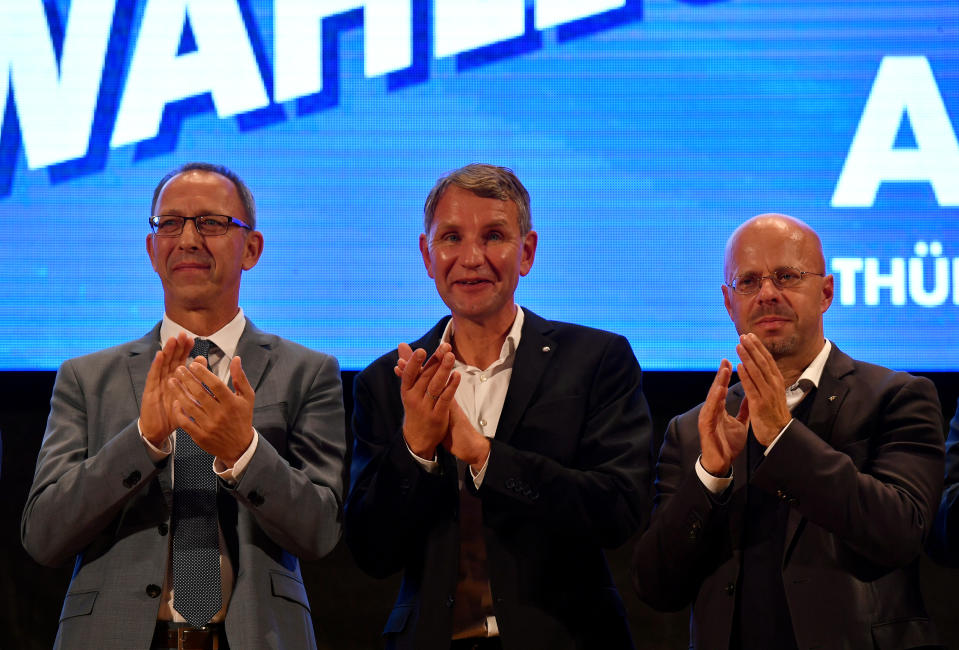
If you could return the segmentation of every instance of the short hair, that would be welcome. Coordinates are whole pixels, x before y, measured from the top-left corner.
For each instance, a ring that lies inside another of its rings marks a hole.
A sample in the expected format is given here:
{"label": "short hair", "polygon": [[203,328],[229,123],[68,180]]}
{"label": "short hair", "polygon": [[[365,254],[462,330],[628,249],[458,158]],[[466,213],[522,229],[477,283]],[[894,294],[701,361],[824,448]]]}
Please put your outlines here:
{"label": "short hair", "polygon": [[513,202],[517,208],[518,225],[523,236],[532,230],[529,193],[511,169],[482,163],[472,163],[441,176],[431,190],[424,205],[424,232],[429,233],[435,215],[435,211],[444,193],[452,186],[460,187],[482,198],[491,198]]}
{"label": "short hair", "polygon": [[223,176],[233,183],[246,213],[246,222],[252,229],[256,230],[256,211],[254,198],[248,187],[238,175],[226,166],[201,162],[189,162],[167,173],[159,182],[154,191],[151,206],[151,214],[154,214],[160,193],[165,185],[174,177],[179,174],[194,171],[213,173]]}

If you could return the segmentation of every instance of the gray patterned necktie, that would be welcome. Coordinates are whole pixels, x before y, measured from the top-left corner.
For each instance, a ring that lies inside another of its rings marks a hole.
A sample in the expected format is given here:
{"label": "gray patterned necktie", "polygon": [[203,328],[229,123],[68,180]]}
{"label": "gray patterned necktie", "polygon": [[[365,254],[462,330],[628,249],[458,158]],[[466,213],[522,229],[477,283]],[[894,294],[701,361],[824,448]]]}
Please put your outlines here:
{"label": "gray patterned necktie", "polygon": [[[216,492],[216,477],[212,469],[213,457],[198,446],[185,430],[177,427],[175,444],[173,489],[172,548],[174,607],[191,626],[200,627],[207,624],[220,609],[222,603]],[[209,340],[196,338],[191,356],[208,358],[211,344]]]}

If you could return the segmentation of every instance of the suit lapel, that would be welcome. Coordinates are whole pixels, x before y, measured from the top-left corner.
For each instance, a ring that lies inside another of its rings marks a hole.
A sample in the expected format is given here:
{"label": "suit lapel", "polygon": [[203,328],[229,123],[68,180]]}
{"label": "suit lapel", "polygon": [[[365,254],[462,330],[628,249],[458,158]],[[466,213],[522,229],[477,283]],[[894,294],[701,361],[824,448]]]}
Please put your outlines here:
{"label": "suit lapel", "polygon": [[[833,344],[818,385],[813,394],[813,401],[805,426],[829,444],[832,439],[835,420],[849,390],[842,378],[854,369],[853,361]],[[801,523],[805,520],[796,508],[790,508],[787,523],[783,558],[784,564],[794,543]]]}
{"label": "suit lapel", "polygon": [[155,354],[161,347],[159,339],[160,322],[155,327],[143,337],[130,344],[127,360],[127,366],[138,411],[141,407],[143,390],[145,386],[147,376]]}
{"label": "suit lapel", "polygon": [[524,322],[520,342],[517,348],[508,390],[495,436],[497,440],[508,441],[512,436],[538,387],[550,361],[557,352],[557,344],[547,336],[552,329],[549,323],[529,310],[524,310]]}
{"label": "suit lapel", "polygon": [[[730,521],[730,532],[732,548],[737,551],[741,550],[746,502],[748,467],[748,462],[746,448],[733,460],[733,477],[740,477],[738,481],[734,478],[733,487],[729,502],[728,509]],[[726,407],[727,413],[735,417],[738,413],[744,394],[741,384],[736,384],[727,392]]]}
{"label": "suit lapel", "polygon": [[237,345],[236,355],[241,357],[243,371],[254,390],[258,390],[270,363],[271,351],[275,344],[277,337],[259,330],[248,318],[245,327]]}
{"label": "suit lapel", "polygon": [[[142,404],[142,397],[148,373],[156,352],[161,349],[160,334],[160,322],[155,327],[143,337],[130,344],[126,361],[138,413]],[[166,463],[156,476],[168,508],[172,509],[172,488],[171,467],[170,463]]]}

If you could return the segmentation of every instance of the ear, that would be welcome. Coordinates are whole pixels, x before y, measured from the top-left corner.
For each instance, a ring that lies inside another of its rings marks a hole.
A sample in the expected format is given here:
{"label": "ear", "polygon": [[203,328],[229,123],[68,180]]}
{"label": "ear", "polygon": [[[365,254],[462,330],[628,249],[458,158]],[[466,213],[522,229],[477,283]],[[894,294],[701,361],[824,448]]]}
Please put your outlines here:
{"label": "ear", "polygon": [[244,243],[243,263],[242,266],[243,270],[250,270],[256,265],[263,251],[264,241],[262,233],[258,231],[252,231],[246,235]]}
{"label": "ear", "polygon": [[426,234],[420,234],[419,239],[419,246],[424,265],[430,278],[435,278],[432,268],[432,262],[428,245],[427,236]]}
{"label": "ear", "polygon": [[830,274],[825,276],[823,283],[821,305],[821,310],[823,314],[828,310],[831,305],[834,295],[834,276]]}
{"label": "ear", "polygon": [[526,276],[530,271],[534,261],[536,249],[538,241],[538,236],[536,232],[531,230],[525,236],[521,245],[520,276]]}
{"label": "ear", "polygon": [[155,240],[155,236],[153,233],[149,233],[146,237],[146,241],[145,242],[148,255],[151,261],[151,265],[155,271],[158,271],[157,266],[156,253]]}

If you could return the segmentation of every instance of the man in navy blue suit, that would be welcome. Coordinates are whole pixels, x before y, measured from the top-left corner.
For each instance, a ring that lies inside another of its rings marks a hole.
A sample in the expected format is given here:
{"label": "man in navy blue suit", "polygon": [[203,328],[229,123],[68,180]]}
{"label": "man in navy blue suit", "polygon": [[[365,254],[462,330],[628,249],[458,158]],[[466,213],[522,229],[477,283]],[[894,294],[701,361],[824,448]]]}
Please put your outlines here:
{"label": "man in navy blue suit", "polygon": [[384,631],[388,647],[423,650],[457,648],[547,649],[633,647],[621,599],[610,576],[602,549],[622,544],[643,524],[647,509],[650,421],[641,386],[641,372],[626,338],[607,332],[544,319],[514,303],[516,284],[533,266],[538,234],[531,228],[528,192],[509,169],[475,163],[440,178],[427,199],[420,249],[426,269],[451,313],[411,346],[405,344],[374,362],[356,378],[353,424],[355,447],[345,522],[345,537],[359,565],[375,577],[403,571],[403,584]]}

